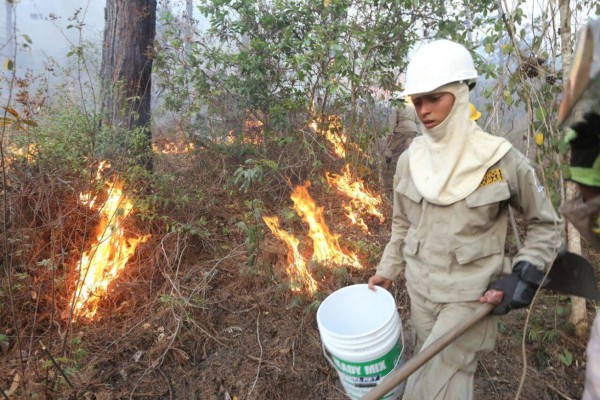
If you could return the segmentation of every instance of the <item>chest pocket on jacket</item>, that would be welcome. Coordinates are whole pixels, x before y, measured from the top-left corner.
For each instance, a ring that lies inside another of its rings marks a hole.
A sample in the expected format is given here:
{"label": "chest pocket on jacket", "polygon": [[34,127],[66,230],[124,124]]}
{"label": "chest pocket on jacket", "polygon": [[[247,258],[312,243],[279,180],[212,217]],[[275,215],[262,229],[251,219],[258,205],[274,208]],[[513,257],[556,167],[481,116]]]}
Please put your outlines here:
{"label": "chest pocket on jacket", "polygon": [[417,225],[421,215],[421,208],[422,196],[418,191],[411,179],[407,178],[402,178],[399,182],[395,189],[401,196],[400,201],[401,202],[400,207],[405,213],[409,222],[413,225]]}
{"label": "chest pocket on jacket", "polygon": [[471,263],[476,260],[484,258],[494,254],[499,254],[503,252],[503,249],[500,245],[500,240],[496,237],[485,237],[473,243],[463,245],[455,249],[455,256],[458,263],[462,265]]}
{"label": "chest pocket on jacket", "polygon": [[495,221],[500,209],[500,203],[510,198],[510,192],[508,183],[503,181],[494,183],[480,187],[471,194],[466,197],[465,201],[469,214],[466,218],[471,221],[476,225],[487,225]]}

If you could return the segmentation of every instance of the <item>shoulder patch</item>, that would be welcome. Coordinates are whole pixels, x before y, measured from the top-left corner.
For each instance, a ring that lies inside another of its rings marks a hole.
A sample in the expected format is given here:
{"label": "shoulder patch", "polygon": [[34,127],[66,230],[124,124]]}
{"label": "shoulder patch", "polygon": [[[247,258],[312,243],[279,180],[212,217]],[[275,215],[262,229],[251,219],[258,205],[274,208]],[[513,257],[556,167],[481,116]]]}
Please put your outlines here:
{"label": "shoulder patch", "polygon": [[487,171],[480,184],[480,186],[486,186],[493,183],[497,182],[501,182],[504,181],[504,176],[503,178],[502,170],[499,168]]}

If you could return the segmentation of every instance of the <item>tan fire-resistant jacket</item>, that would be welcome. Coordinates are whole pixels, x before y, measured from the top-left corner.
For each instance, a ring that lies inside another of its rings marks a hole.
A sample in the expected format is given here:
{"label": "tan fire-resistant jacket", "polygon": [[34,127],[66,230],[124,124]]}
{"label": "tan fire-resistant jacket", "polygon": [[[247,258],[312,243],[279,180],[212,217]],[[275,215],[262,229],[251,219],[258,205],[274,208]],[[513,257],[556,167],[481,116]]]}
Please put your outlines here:
{"label": "tan fire-resistant jacket", "polygon": [[414,107],[407,105],[401,108],[393,107],[389,117],[389,124],[392,135],[410,133],[420,133],[419,123]]}
{"label": "tan fire-resistant jacket", "polygon": [[384,156],[393,158],[394,163],[402,152],[407,149],[415,136],[420,133],[420,126],[414,107],[407,105],[403,108],[393,107],[389,117],[389,128],[390,134]]}
{"label": "tan fire-resistant jacket", "polygon": [[[480,186],[465,199],[446,206],[439,206],[426,202],[418,192],[410,174],[407,151],[399,157],[394,182],[394,200],[391,238],[385,249],[376,273],[388,279],[395,279],[406,266],[405,275],[407,285],[432,301],[443,302],[474,301],[487,289],[489,283],[503,273],[510,273],[512,266],[521,261],[527,261],[545,270],[551,265],[562,239],[563,223],[555,212],[551,203],[528,161],[519,151],[513,148],[498,162],[489,168]],[[508,204],[523,215],[528,225],[524,246],[518,252],[511,262],[504,253],[508,221]]]}

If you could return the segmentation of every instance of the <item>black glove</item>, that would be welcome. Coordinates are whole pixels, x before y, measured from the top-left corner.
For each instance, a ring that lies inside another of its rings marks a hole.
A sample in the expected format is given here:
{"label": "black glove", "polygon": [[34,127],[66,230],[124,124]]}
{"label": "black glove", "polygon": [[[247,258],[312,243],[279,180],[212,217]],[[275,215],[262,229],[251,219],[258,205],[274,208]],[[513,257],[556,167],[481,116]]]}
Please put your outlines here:
{"label": "black glove", "polygon": [[576,132],[576,136],[569,141],[571,148],[571,156],[570,167],[588,168],[591,169],[600,152],[600,115],[594,112],[584,113],[583,120],[573,124],[570,128]]}
{"label": "black glove", "polygon": [[[501,303],[492,310],[492,314],[497,315],[502,315],[507,314],[510,310],[520,308],[527,307],[532,301],[536,291],[542,282],[545,274],[539,271],[534,265],[524,261],[522,261],[515,265],[511,274],[491,283],[488,289],[494,289],[503,291],[503,297]],[[542,286],[545,286],[549,281],[545,280]]]}

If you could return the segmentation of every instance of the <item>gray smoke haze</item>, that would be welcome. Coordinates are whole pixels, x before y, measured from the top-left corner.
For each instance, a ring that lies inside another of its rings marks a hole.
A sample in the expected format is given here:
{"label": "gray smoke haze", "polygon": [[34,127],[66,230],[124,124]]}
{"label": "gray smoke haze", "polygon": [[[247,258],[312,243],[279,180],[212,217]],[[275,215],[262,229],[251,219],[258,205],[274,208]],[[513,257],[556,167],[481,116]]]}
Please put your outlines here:
{"label": "gray smoke haze", "polygon": [[[17,71],[21,73],[28,69],[37,74],[42,72],[46,61],[50,57],[60,64],[67,62],[67,55],[74,45],[79,45],[81,40],[99,44],[103,33],[105,0],[13,0],[12,5],[9,1],[3,0],[0,7],[0,56],[3,62],[7,58],[14,59],[14,46],[16,41],[17,54],[16,59]],[[74,27],[80,24],[72,17],[76,16],[84,24],[81,32]],[[27,41],[27,37],[31,39],[31,45]]]}

